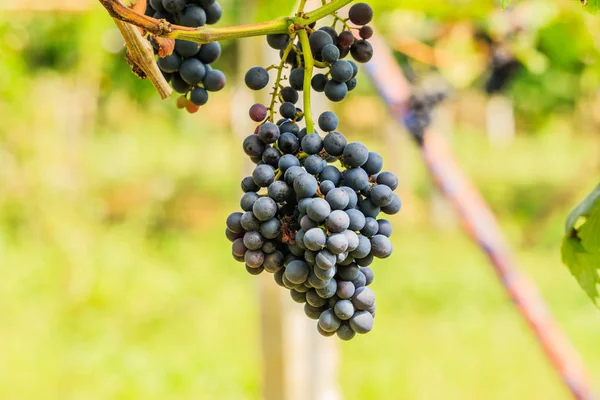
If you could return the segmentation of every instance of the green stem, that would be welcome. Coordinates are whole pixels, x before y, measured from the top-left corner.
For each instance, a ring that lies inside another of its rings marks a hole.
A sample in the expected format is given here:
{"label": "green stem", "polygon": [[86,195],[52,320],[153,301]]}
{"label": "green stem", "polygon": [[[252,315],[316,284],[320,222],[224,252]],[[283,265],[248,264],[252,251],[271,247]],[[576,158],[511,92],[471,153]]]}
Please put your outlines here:
{"label": "green stem", "polygon": [[314,65],[314,61],[308,37],[306,30],[300,30],[298,33],[302,49],[304,61],[304,72],[303,93],[304,111],[306,122],[306,126],[307,134],[311,134],[315,132],[311,109],[311,82]]}
{"label": "green stem", "polygon": [[281,78],[286,61],[290,51],[294,48],[294,44],[295,34],[292,34],[290,38],[290,42],[286,49],[284,50],[278,70],[275,83],[271,101],[269,109],[270,109],[270,115],[269,120],[274,123],[275,106],[279,91]]}
{"label": "green stem", "polygon": [[289,33],[289,27],[292,21],[288,18],[275,20],[256,24],[251,24],[238,26],[219,28],[200,28],[193,30],[174,30],[164,36],[170,38],[192,41],[200,44],[230,39],[236,39],[257,36],[262,36],[270,34],[284,34]]}
{"label": "green stem", "polygon": [[304,8],[307,0],[301,0],[300,4],[298,8],[297,14],[300,15],[304,12]]}

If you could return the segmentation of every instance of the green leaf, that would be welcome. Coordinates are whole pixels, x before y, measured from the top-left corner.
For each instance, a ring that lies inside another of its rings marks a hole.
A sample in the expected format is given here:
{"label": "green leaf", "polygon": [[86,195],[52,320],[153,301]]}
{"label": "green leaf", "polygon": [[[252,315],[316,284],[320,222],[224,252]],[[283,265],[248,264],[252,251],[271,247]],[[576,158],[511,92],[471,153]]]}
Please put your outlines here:
{"label": "green leaf", "polygon": [[592,14],[597,15],[600,13],[600,0],[581,0],[582,5],[586,11]]}
{"label": "green leaf", "polygon": [[501,6],[503,9],[510,5],[511,1],[512,0],[501,0]]}
{"label": "green leaf", "polygon": [[600,295],[599,291],[600,285],[600,184],[594,191],[579,205],[572,211],[567,220],[566,227],[566,234],[562,246],[562,258],[579,284],[596,305],[600,308]]}

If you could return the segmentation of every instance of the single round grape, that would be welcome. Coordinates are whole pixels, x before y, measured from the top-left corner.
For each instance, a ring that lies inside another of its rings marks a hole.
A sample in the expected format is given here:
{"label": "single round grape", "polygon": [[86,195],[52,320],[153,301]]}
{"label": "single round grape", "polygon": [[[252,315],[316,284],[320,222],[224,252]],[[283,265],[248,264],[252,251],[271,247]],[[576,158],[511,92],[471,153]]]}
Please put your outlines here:
{"label": "single round grape", "polygon": [[373,316],[367,311],[358,311],[350,320],[350,325],[353,331],[359,334],[365,334],[369,332],[373,329],[374,321]]}
{"label": "single round grape", "polygon": [[336,273],[336,269],[335,267],[328,269],[322,269],[317,266],[313,270],[315,275],[320,279],[325,281],[326,280],[330,280],[334,277]]}
{"label": "single round grape", "polygon": [[[344,150],[347,145],[347,141],[344,135],[340,133],[336,132],[331,132],[326,135],[323,141],[324,147],[328,154],[335,156],[340,156],[343,154]],[[321,126],[321,123],[319,122],[321,129],[328,130],[325,128],[331,128],[332,124],[325,126]],[[318,119],[321,121],[321,118]]]}
{"label": "single round grape", "polygon": [[183,57],[193,57],[198,53],[200,49],[200,45],[196,43],[184,40],[175,40],[175,51]]}
{"label": "single round grape", "polygon": [[283,268],[283,262],[284,258],[283,254],[279,251],[275,251],[275,252],[265,255],[264,258],[263,266],[267,272],[274,273],[278,271]]}
{"label": "single round grape", "polygon": [[304,254],[304,258],[307,263],[312,266],[313,265],[314,265],[316,261],[316,257],[318,253],[318,252],[313,251],[309,250],[306,250]]}
{"label": "single round grape", "polygon": [[275,169],[278,168],[279,162],[281,157],[281,153],[276,148],[272,147],[268,147],[262,155],[262,160],[264,164],[267,164]]}
{"label": "single round grape", "polygon": [[399,183],[398,180],[397,176],[391,172],[381,172],[377,177],[376,182],[379,184],[385,185],[389,187],[393,191],[397,189]]}
{"label": "single round grape", "polygon": [[278,146],[281,152],[285,154],[295,154],[300,147],[300,143],[297,137],[293,133],[287,132],[282,134],[279,138],[278,142]]}
{"label": "single round grape", "polygon": [[183,80],[189,84],[193,86],[198,84],[203,81],[206,74],[206,70],[204,64],[198,60],[194,58],[189,58],[182,62],[180,69],[180,74]]}
{"label": "single round grape", "polygon": [[264,68],[259,66],[251,67],[247,72],[245,76],[245,82],[246,86],[252,90],[260,90],[264,88],[268,85],[269,81],[269,75],[268,71]]}
{"label": "single round grape", "polygon": [[311,197],[315,195],[317,191],[318,187],[318,183],[314,176],[306,173],[299,176],[295,179],[293,184],[294,190],[297,196],[302,198]]}
{"label": "single round grape", "polygon": [[343,152],[344,162],[347,166],[354,168],[360,167],[366,163],[368,159],[369,155],[368,150],[364,144],[357,142],[353,142],[348,144],[345,148]]}
{"label": "single round grape", "polygon": [[280,157],[278,164],[278,167],[281,172],[284,173],[290,168],[294,166],[296,166],[300,167],[300,161],[294,156],[290,154],[286,154]]}
{"label": "single round grape", "polygon": [[311,86],[315,91],[320,93],[324,92],[328,79],[324,74],[317,74],[315,75],[314,75],[311,81]]}
{"label": "single round grape", "polygon": [[342,233],[347,237],[348,243],[348,245],[347,252],[351,252],[355,250],[359,246],[359,242],[358,235],[354,232],[350,230],[347,230]]}
{"label": "single round grape", "polygon": [[330,72],[332,79],[338,82],[346,82],[353,78],[352,77],[354,71],[352,65],[347,61],[343,60],[339,60],[332,64],[331,69],[330,67]]}
{"label": "single round grape", "polygon": [[278,219],[274,218],[262,223],[259,228],[259,231],[262,236],[267,239],[274,239],[278,237],[281,231],[281,224]]}
{"label": "single round grape", "polygon": [[244,256],[245,263],[252,268],[257,268],[261,267],[264,261],[264,254],[262,251],[258,250],[247,250]]}
{"label": "single round grape", "polygon": [[368,41],[364,40],[357,41],[351,46],[350,51],[352,56],[357,62],[364,63],[370,61],[373,56],[373,49],[371,45]]}
{"label": "single round grape", "polygon": [[352,297],[352,301],[354,305],[357,310],[365,310],[373,306],[375,302],[375,295],[373,291],[369,288],[365,286],[366,287],[361,287],[356,289],[354,296]]}
{"label": "single round grape", "polygon": [[308,318],[315,320],[319,320],[320,316],[324,309],[324,307],[314,307],[307,303],[306,303],[304,307],[304,311]]}
{"label": "single round grape", "polygon": [[257,166],[254,170],[252,174],[253,179],[256,184],[260,187],[268,187],[274,181],[275,175],[274,170],[271,166],[266,164],[262,164]]}
{"label": "single round grape", "polygon": [[206,90],[215,92],[223,89],[226,83],[226,78],[224,74],[219,70],[214,69],[206,72],[203,82],[204,87]]}
{"label": "single round grape", "polygon": [[[253,206],[255,202],[260,197],[257,193],[253,192],[246,192],[242,197],[240,202],[241,208],[245,211],[252,211]],[[253,183],[255,186],[254,182],[253,180]],[[259,189],[257,186],[257,190]]]}
{"label": "single round grape", "polygon": [[256,231],[259,229],[260,225],[260,221],[256,218],[252,212],[247,212],[242,215],[241,220],[241,224],[245,231],[249,232],[252,231]]}
{"label": "single round grape", "polygon": [[351,282],[359,276],[359,271],[360,273],[359,267],[354,264],[350,264],[350,265],[343,267],[339,267],[337,273],[338,275],[342,280]]}
{"label": "single round grape", "polygon": [[356,88],[357,84],[358,83],[357,78],[351,78],[350,80],[346,82],[347,87],[348,91],[348,92],[352,91]]}
{"label": "single round grape", "polygon": [[306,292],[306,299],[307,303],[314,307],[318,308],[321,307],[325,306],[327,304],[327,300],[320,297],[317,293],[315,289],[311,289]]}
{"label": "single round grape", "polygon": [[295,179],[299,176],[306,173],[305,170],[301,167],[297,166],[293,166],[289,168],[288,168],[285,173],[284,175],[284,179],[288,185],[292,186]]}
{"label": "single round grape", "polygon": [[178,53],[174,52],[172,54],[158,59],[157,63],[162,72],[173,73],[178,71],[181,65],[182,61],[181,57]]}
{"label": "single round grape", "polygon": [[[193,6],[187,6],[183,11],[180,18],[179,24],[183,26],[196,28],[202,26],[206,24],[207,18],[206,13],[203,8],[191,5]],[[182,52],[181,54],[185,56]],[[189,56],[193,56],[195,54]]]}
{"label": "single round grape", "polygon": [[335,186],[332,181],[327,180],[320,182],[320,190],[322,194],[326,195],[335,188]]}
{"label": "single round grape", "polygon": [[196,105],[199,106],[205,105],[208,101],[208,92],[203,88],[198,87],[193,89],[190,93],[190,101]]}
{"label": "single round grape", "polygon": [[365,225],[363,229],[361,230],[361,234],[362,234],[368,238],[372,238],[374,236],[378,233],[379,226],[377,222],[374,218],[368,217],[367,217],[365,221]]}
{"label": "single round grape", "polygon": [[305,233],[304,238],[304,245],[310,250],[315,251],[319,251],[324,248],[327,241],[327,238],[324,231],[320,228],[312,228]]}
{"label": "single round grape", "polygon": [[262,235],[258,232],[254,231],[250,232],[247,232],[244,236],[243,241],[245,246],[250,250],[257,250],[261,249],[263,244],[264,244],[264,239]]}
{"label": "single round grape", "polygon": [[321,55],[323,50],[325,46],[330,44],[333,45],[333,41],[331,36],[326,32],[320,30],[312,33],[309,38],[310,47],[314,55]]}
{"label": "single round grape", "polygon": [[373,18],[373,10],[369,4],[362,2],[354,4],[349,11],[349,18],[351,22],[357,25],[362,26],[367,24],[371,22]]}
{"label": "single round grape", "polygon": [[376,206],[370,199],[364,199],[359,206],[359,210],[367,217],[376,218],[380,212],[381,211],[380,207]]}
{"label": "single round grape", "polygon": [[370,194],[370,198],[372,202],[376,205],[380,207],[385,207],[391,204],[394,199],[394,194],[388,186],[384,185],[377,185],[371,190]]}
{"label": "single round grape", "polygon": [[291,254],[297,257],[303,257],[304,252],[305,251],[296,244],[289,244],[288,246],[288,250],[289,248]]}
{"label": "single round grape", "polygon": [[266,144],[271,144],[277,142],[280,137],[280,131],[278,126],[272,123],[268,122],[261,125],[258,130],[257,135],[260,139],[260,140]]}
{"label": "single round grape", "polygon": [[149,4],[153,10],[154,9],[156,11],[165,11],[164,6],[163,8],[162,0],[149,0]]}
{"label": "single round grape", "polygon": [[267,116],[267,107],[262,104],[258,103],[253,105],[250,109],[249,114],[251,119],[256,122],[261,122],[265,120]]}
{"label": "single round grape", "polygon": [[392,243],[390,241],[386,236],[382,235],[376,235],[371,239],[372,249],[372,253],[375,257],[380,258],[385,258],[389,257],[392,253],[393,249]]}
{"label": "single round grape", "polygon": [[321,138],[316,132],[312,134],[308,134],[302,139],[301,144],[302,150],[308,154],[312,155],[317,154],[323,149],[323,142]]}
{"label": "single round grape", "polygon": [[335,166],[329,165],[325,167],[319,176],[319,180],[322,181],[328,180],[332,182],[336,186],[340,183],[341,179],[341,173]]}
{"label": "single round grape", "polygon": [[297,124],[291,120],[287,119],[278,126],[282,134],[283,133],[289,132],[297,136],[300,130],[298,124]]}
{"label": "single round grape", "polygon": [[334,233],[339,232],[344,232],[349,227],[350,221],[349,216],[344,211],[340,210],[333,210],[329,216],[326,222],[326,226],[329,231]]}
{"label": "single round grape", "polygon": [[344,210],[348,205],[349,201],[349,197],[347,193],[341,188],[335,188],[328,192],[326,196],[326,200],[330,205],[333,210]]}
{"label": "single round grape", "polygon": [[322,158],[317,155],[310,155],[304,162],[304,166],[307,172],[312,175],[317,175],[321,173],[323,169],[328,165]]}
{"label": "single round grape", "polygon": [[348,321],[342,321],[342,322],[336,333],[339,339],[346,341],[349,341],[354,338],[356,334],[352,329]]}
{"label": "single round grape", "polygon": [[289,78],[289,82],[291,87],[296,90],[299,91],[303,90],[304,76],[305,71],[304,68],[296,68],[291,71]]}
{"label": "single round grape", "polygon": [[387,214],[392,215],[397,213],[401,210],[402,204],[401,200],[399,196],[395,194],[393,194],[393,198],[391,203],[387,206],[382,208],[382,211]]}
{"label": "single round grape", "polygon": [[267,35],[267,39],[268,45],[272,48],[276,50],[284,50],[288,45],[290,41],[290,36],[287,34],[269,34],[271,35]]}
{"label": "single round grape", "polygon": [[355,39],[353,34],[349,31],[344,31],[339,34],[337,44],[342,47],[349,47],[354,43]]}
{"label": "single round grape", "polygon": [[297,103],[299,99],[299,95],[298,91],[291,87],[284,87],[281,91],[280,93],[282,97],[285,102],[290,102],[294,104],[296,104]]}
{"label": "single round grape", "polygon": [[320,335],[324,337],[330,337],[335,335],[337,331],[333,332],[327,332],[323,330],[322,329],[317,323],[317,330]]}
{"label": "single round grape", "polygon": [[260,189],[254,182],[251,176],[248,176],[243,179],[241,183],[241,187],[242,189],[245,193],[250,192],[255,192],[259,190]]}
{"label": "single round grape", "polygon": [[368,26],[363,26],[359,31],[359,36],[363,39],[369,39],[373,36],[374,32],[372,27]]}
{"label": "single round grape", "polygon": [[324,62],[326,62],[330,64],[337,62],[340,56],[340,51],[335,44],[327,44],[323,49],[321,53],[321,56]]}
{"label": "single round grape", "polygon": [[355,288],[351,281],[338,281],[336,295],[341,299],[349,299],[353,296],[355,292]]}
{"label": "single round grape", "polygon": [[217,23],[221,18],[222,16],[222,9],[219,3],[215,2],[210,5],[211,6],[205,7],[203,7],[205,11],[207,16],[207,20],[206,23],[210,25]]}
{"label": "single round grape", "polygon": [[335,314],[331,308],[322,312],[319,318],[319,327],[326,332],[336,332],[342,322]]}
{"label": "single round grape", "polygon": [[346,211],[346,212],[350,219],[350,224],[349,229],[353,231],[359,231],[363,229],[365,225],[366,221],[364,214],[360,211],[355,209],[351,209]]}
{"label": "single round grape", "polygon": [[307,214],[313,221],[320,222],[325,221],[331,212],[331,208],[329,204],[326,200],[319,198],[315,198],[307,207]]}
{"label": "single round grape", "polygon": [[317,288],[316,291],[319,296],[324,298],[326,299],[330,298],[335,295],[337,288],[337,283],[335,279],[331,279],[327,285],[323,288]]}
{"label": "single round grape", "polygon": [[329,26],[324,26],[320,28],[319,27],[319,31],[323,31],[329,34],[332,39],[333,43],[336,43],[338,38],[338,36],[337,31],[333,28]]}
{"label": "single round grape", "polygon": [[319,115],[318,122],[319,127],[324,131],[329,132],[335,131],[339,124],[339,120],[337,116],[333,112],[327,111]]}
{"label": "single round grape", "polygon": [[335,315],[341,320],[348,320],[354,315],[355,311],[354,306],[350,300],[341,300],[336,303],[334,309]]}
{"label": "single round grape", "polygon": [[305,230],[306,231],[310,230],[310,229],[318,227],[318,223],[314,222],[308,215],[304,215],[301,219],[300,223],[301,229]]}
{"label": "single round grape", "polygon": [[248,249],[245,245],[243,241],[243,239],[236,239],[232,244],[232,253],[237,256],[239,257],[243,257]]}
{"label": "single round grape", "polygon": [[336,264],[337,260],[336,256],[332,253],[327,250],[322,250],[317,253],[315,260],[316,265],[321,269],[325,270],[329,270],[334,268]]}
{"label": "single round grape", "polygon": [[377,220],[379,226],[378,233],[390,238],[393,232],[393,227],[391,223],[389,221],[384,219],[379,219],[381,220]]}
{"label": "single round grape", "polygon": [[306,284],[301,284],[303,285],[299,285],[293,290],[295,290],[302,293],[306,294],[310,288],[306,286],[304,285]]}
{"label": "single round grape", "polygon": [[205,64],[209,64],[213,63],[219,59],[221,54],[221,45],[217,42],[213,42],[204,44],[200,45],[200,50],[195,57]]}
{"label": "single round grape", "polygon": [[277,213],[278,207],[274,200],[268,197],[261,197],[254,203],[253,208],[253,213],[259,221],[266,221],[274,217]]}
{"label": "single round grape", "polygon": [[305,231],[301,230],[298,230],[296,233],[294,238],[295,242],[295,243],[300,249],[305,250],[306,250],[306,247],[303,242]]}
{"label": "single round grape", "polygon": [[327,240],[327,249],[334,254],[340,254],[346,251],[348,247],[348,239],[344,234],[340,233],[335,233],[330,236]]}
{"label": "single round grape", "polygon": [[357,191],[369,185],[369,178],[366,172],[361,168],[352,168],[346,170],[344,174],[344,184],[352,189]]}
{"label": "single round grape", "polygon": [[284,287],[285,287],[288,289],[294,289],[298,287],[300,285],[292,283],[287,277],[285,272],[282,279],[283,283]]}
{"label": "single round grape", "polygon": [[297,260],[290,263],[286,268],[284,276],[291,282],[294,284],[302,284],[308,277],[310,269],[307,263]]}
{"label": "single round grape", "polygon": [[266,148],[266,145],[260,139],[258,136],[253,134],[246,137],[243,143],[243,147],[244,151],[248,156],[253,157],[261,157]]}
{"label": "single round grape", "polygon": [[[348,266],[354,263],[354,259],[350,254],[350,246],[346,253],[348,253],[345,260],[343,261],[338,261],[337,265],[340,266]],[[346,235],[346,232],[345,233]]]}
{"label": "single round grape", "polygon": [[[371,251],[371,242],[369,239],[362,235],[358,235],[359,243],[358,247],[355,250],[350,253],[353,257],[358,259],[366,257]],[[348,279],[346,280],[350,280],[352,279]]]}
{"label": "single round grape", "polygon": [[334,80],[329,80],[326,84],[324,90],[325,95],[330,101],[337,102],[341,101],[346,97],[348,92],[348,88],[346,84],[342,82],[338,82]]}
{"label": "single round grape", "polygon": [[293,103],[289,102],[284,102],[280,107],[279,112],[282,117],[285,118],[293,119],[296,115],[296,107]]}
{"label": "single round grape", "polygon": [[268,196],[278,203],[282,203],[290,198],[292,191],[290,187],[286,183],[282,181],[275,181],[269,185],[268,190]]}
{"label": "single round grape", "polygon": [[243,214],[240,212],[236,212],[229,215],[226,221],[227,228],[233,232],[236,233],[240,233],[244,231],[244,230],[241,224],[241,219]]}
{"label": "single round grape", "polygon": [[361,167],[366,171],[369,176],[377,174],[380,172],[383,166],[383,158],[378,153],[374,152],[370,152],[366,163]]}

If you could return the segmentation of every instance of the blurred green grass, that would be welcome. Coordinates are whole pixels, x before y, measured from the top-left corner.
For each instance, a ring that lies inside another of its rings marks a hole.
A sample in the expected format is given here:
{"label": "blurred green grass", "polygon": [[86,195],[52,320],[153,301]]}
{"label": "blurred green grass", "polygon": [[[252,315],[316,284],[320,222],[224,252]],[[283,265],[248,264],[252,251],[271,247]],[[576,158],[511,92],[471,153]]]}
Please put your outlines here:
{"label": "blurred green grass", "polygon": [[[225,216],[238,208],[239,182],[245,167],[239,139],[231,131],[229,117],[244,118],[246,105],[233,100],[233,91],[213,97],[209,106],[193,117],[174,110],[173,103],[158,102],[146,82],[135,82],[122,59],[101,50],[110,21],[86,15],[78,42],[76,61],[58,74],[56,65],[26,67],[21,54],[29,47],[15,47],[7,33],[21,23],[18,18],[0,24],[0,94],[0,254],[2,311],[0,317],[0,399],[259,399],[261,364],[257,281],[230,257],[230,246],[223,234]],[[450,207],[434,208],[435,190],[411,142],[386,116],[376,98],[364,96],[350,100],[339,112],[345,122],[341,130],[383,154],[389,168],[400,175],[404,211],[395,217],[394,256],[375,265],[378,308],[376,329],[368,335],[341,345],[340,385],[347,399],[567,399],[568,395],[498,283],[485,258],[452,221]],[[496,148],[472,127],[459,125],[452,141],[459,159],[498,215],[515,249],[523,271],[534,279],[558,319],[584,357],[595,383],[600,380],[600,349],[597,345],[600,315],[560,262],[559,248],[564,217],[585,191],[595,184],[600,145],[598,135],[580,131],[563,114],[536,135],[520,134],[510,147]],[[355,109],[365,106],[379,113],[357,125]],[[35,29],[28,20],[21,28]]]}

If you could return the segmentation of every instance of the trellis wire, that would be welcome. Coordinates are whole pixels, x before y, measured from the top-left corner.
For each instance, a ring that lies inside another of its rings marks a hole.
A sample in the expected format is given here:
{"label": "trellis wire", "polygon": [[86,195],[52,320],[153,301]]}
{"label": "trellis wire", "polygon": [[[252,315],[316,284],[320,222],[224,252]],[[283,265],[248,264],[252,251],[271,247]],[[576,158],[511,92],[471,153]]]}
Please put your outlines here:
{"label": "trellis wire", "polygon": [[[575,399],[589,400],[594,398],[590,381],[580,356],[556,322],[534,284],[518,271],[516,262],[511,250],[493,214],[477,190],[460,168],[446,142],[441,136],[426,131],[422,141],[417,140],[424,160],[437,186],[452,203],[466,231],[488,257],[501,283],[522,316],[527,322],[547,357],[566,385]],[[375,36],[370,41],[374,49],[374,57],[365,67],[378,93],[388,107],[390,112],[400,124],[405,124],[408,116],[407,102],[411,94],[411,88],[388,47],[383,40]]]}

